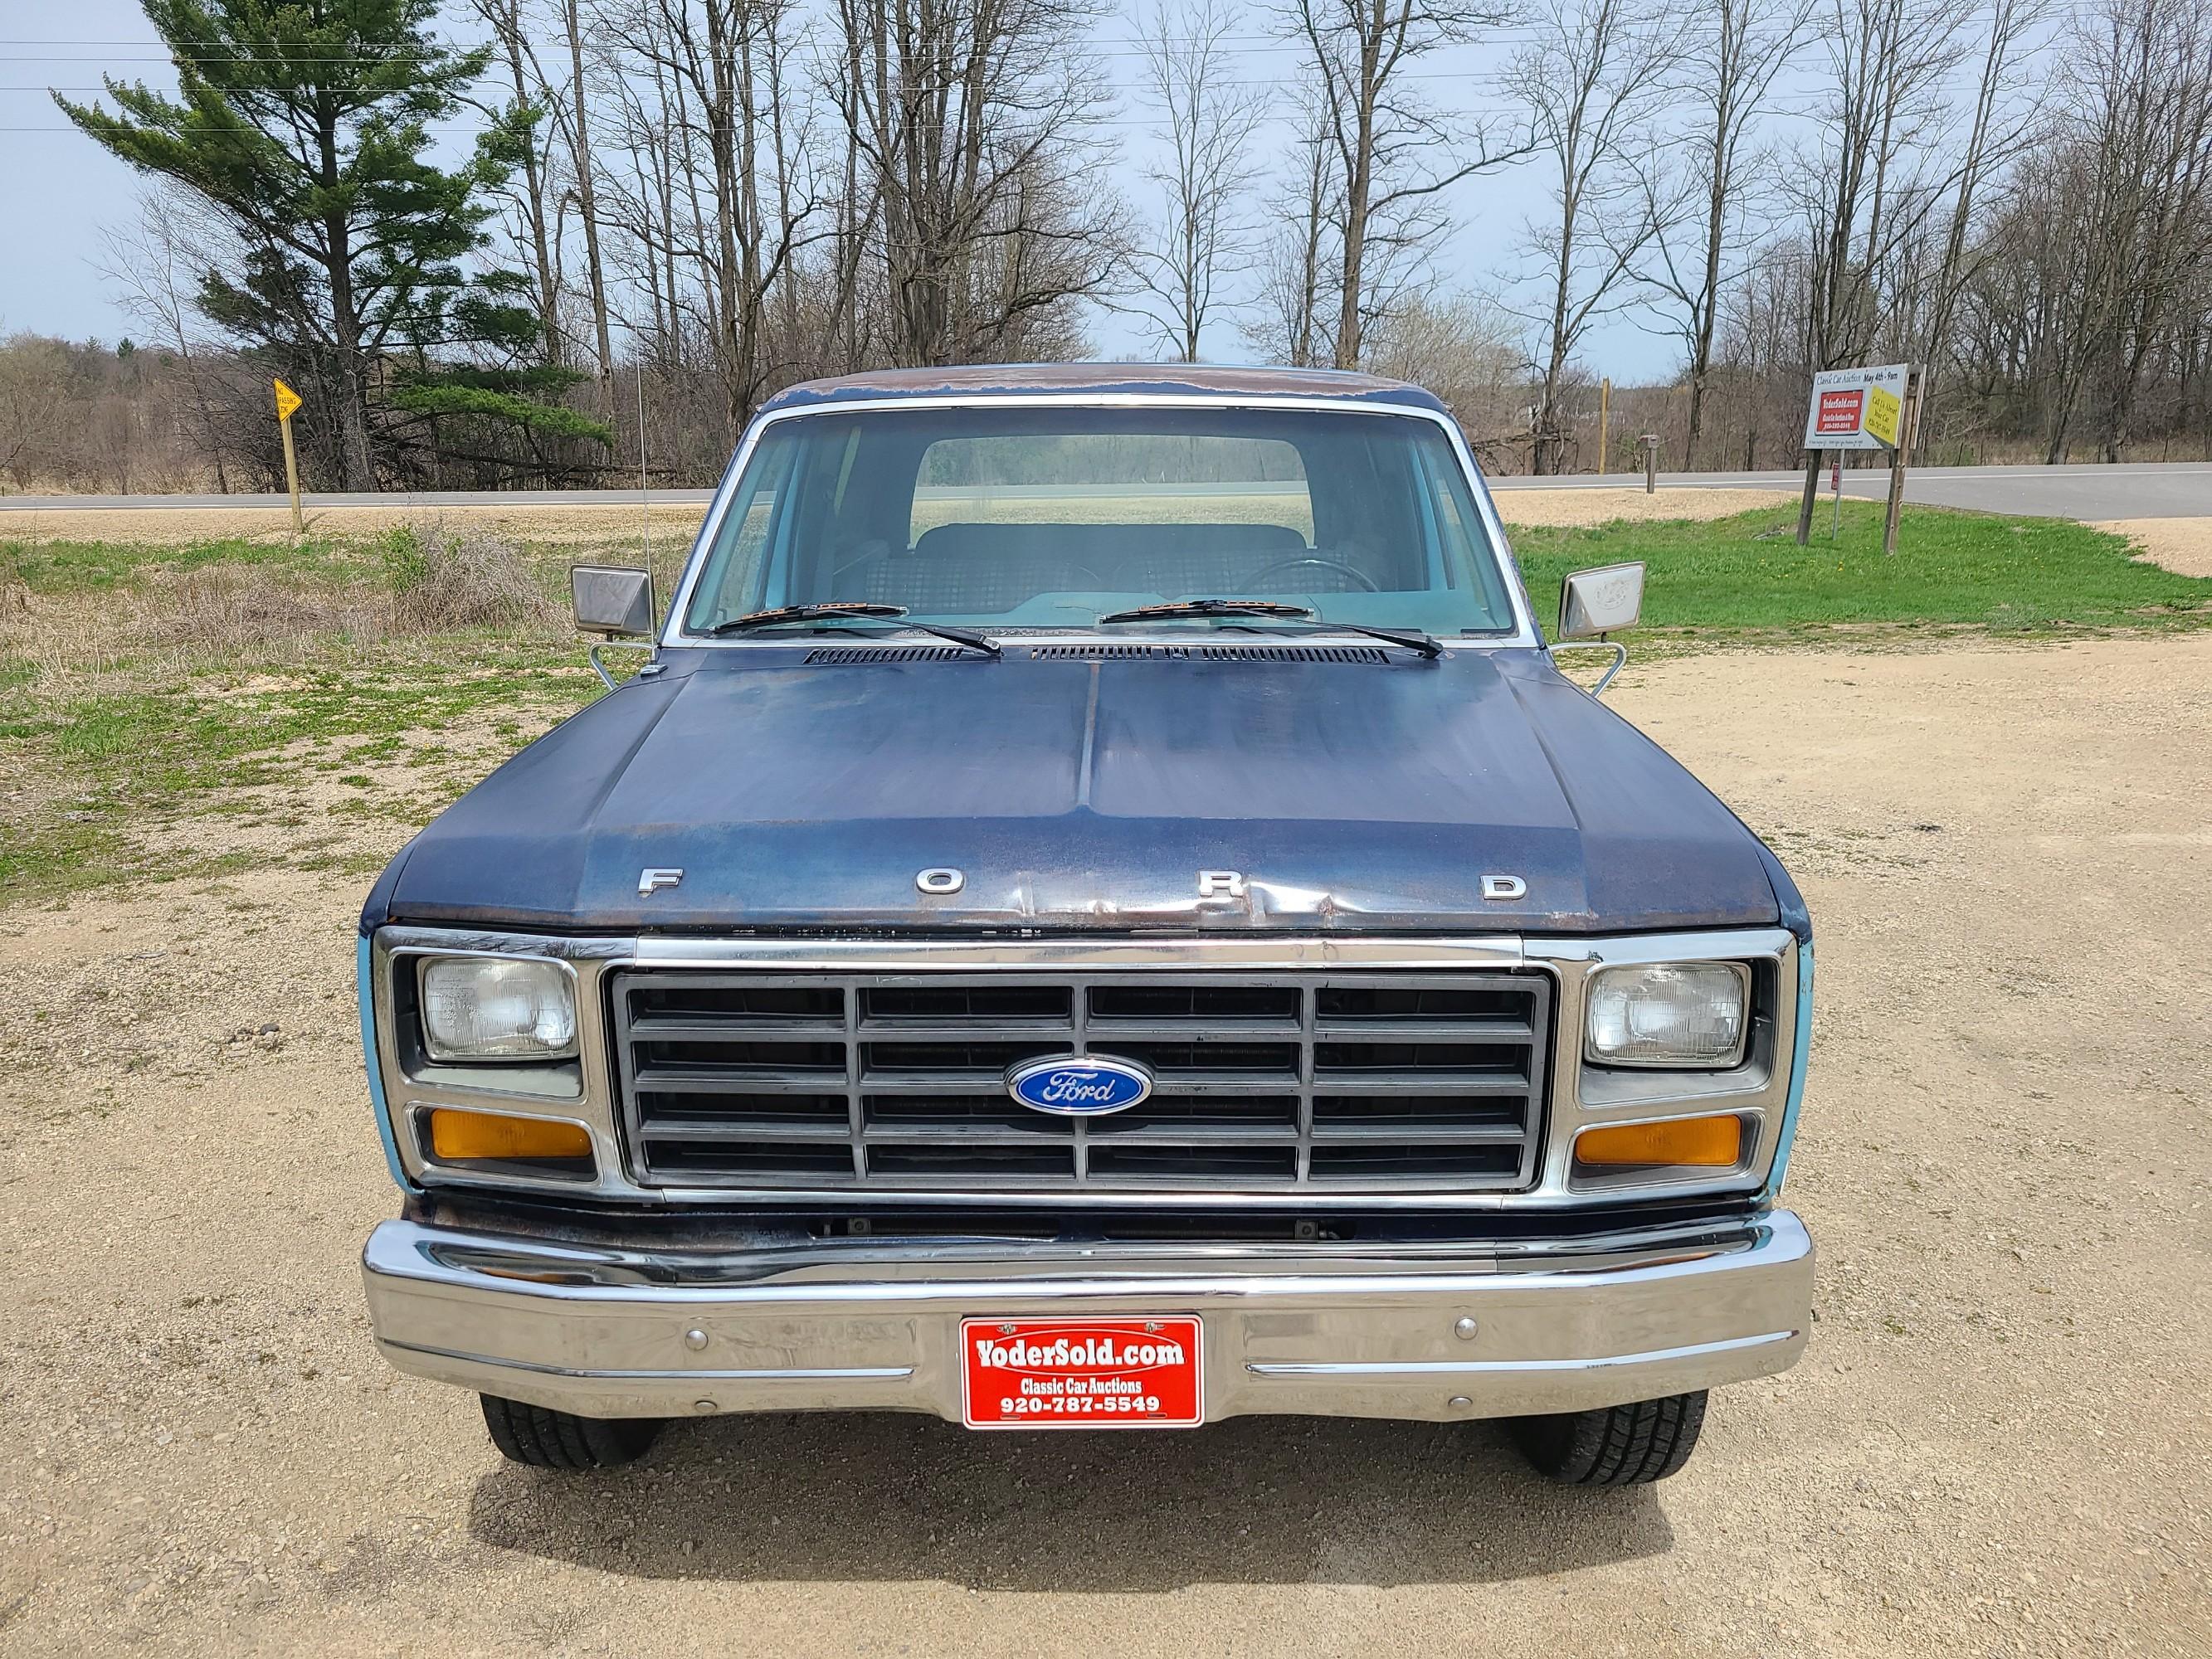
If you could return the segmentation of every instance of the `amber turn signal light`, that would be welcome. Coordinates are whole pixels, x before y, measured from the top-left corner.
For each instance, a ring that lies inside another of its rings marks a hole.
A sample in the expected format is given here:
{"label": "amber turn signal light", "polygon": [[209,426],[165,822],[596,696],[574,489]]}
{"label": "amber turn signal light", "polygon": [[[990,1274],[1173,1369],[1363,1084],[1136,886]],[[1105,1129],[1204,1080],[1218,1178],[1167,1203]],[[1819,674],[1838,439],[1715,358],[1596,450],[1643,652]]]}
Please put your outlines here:
{"label": "amber turn signal light", "polygon": [[442,1161],[479,1160],[582,1160],[592,1157],[591,1137],[582,1127],[572,1123],[475,1111],[439,1109],[428,1114],[432,1155]]}
{"label": "amber turn signal light", "polygon": [[1644,1123],[1609,1126],[1584,1131],[1576,1140],[1575,1155],[1579,1164],[1601,1167],[1646,1166],[1734,1167],[1740,1160],[1742,1150],[1742,1121],[1735,1115],[1717,1115]]}

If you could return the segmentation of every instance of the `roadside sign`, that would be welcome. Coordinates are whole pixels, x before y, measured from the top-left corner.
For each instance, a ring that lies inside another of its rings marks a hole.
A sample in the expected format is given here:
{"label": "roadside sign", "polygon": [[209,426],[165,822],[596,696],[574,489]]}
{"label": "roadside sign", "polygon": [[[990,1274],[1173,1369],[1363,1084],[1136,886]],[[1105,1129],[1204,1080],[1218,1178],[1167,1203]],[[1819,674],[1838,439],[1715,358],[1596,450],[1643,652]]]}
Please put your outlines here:
{"label": "roadside sign", "polygon": [[1887,447],[1894,448],[1897,445],[1902,404],[1901,395],[1879,385],[1870,385],[1866,390],[1866,405],[1862,422],[1863,429]]}
{"label": "roadside sign", "polygon": [[1814,376],[1803,443],[1807,450],[1874,450],[1897,447],[1902,404],[1908,371],[1905,364],[1830,370]]}
{"label": "roadside sign", "polygon": [[289,494],[290,498],[294,534],[303,534],[304,528],[295,448],[289,425],[290,419],[304,401],[283,379],[272,379],[275,403],[279,423]]}
{"label": "roadside sign", "polygon": [[1814,377],[1805,428],[1806,473],[1796,540],[1800,548],[1808,544],[1823,451],[1829,456],[1836,502],[1832,519],[1832,539],[1839,524],[1842,451],[1887,451],[1890,478],[1882,539],[1885,555],[1895,552],[1909,454],[1916,441],[1921,372],[1907,364],[1830,369]]}

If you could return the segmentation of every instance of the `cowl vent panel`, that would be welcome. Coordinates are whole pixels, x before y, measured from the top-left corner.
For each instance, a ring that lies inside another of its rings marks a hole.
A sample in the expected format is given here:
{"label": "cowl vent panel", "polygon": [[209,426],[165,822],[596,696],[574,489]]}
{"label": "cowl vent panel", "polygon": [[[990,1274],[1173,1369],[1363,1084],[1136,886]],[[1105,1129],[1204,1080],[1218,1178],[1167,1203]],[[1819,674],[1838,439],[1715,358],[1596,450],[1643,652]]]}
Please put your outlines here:
{"label": "cowl vent panel", "polygon": [[1298,662],[1383,665],[1390,660],[1387,651],[1368,647],[1280,645],[1041,645],[1030,649],[1032,660],[1069,660],[1108,661],[1147,659],[1228,662]]}
{"label": "cowl vent panel", "polygon": [[805,665],[845,665],[864,664],[948,661],[974,657],[979,654],[961,646],[895,646],[823,647],[811,650],[805,660]]}

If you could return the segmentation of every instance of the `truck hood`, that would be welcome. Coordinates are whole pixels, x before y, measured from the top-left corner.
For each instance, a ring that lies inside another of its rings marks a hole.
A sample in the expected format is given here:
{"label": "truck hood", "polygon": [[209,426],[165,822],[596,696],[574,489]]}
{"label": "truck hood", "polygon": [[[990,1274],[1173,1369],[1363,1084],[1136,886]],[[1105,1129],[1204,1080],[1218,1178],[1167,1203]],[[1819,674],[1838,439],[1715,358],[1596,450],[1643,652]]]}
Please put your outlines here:
{"label": "truck hood", "polygon": [[[377,884],[363,927],[388,920],[600,931],[756,928],[1585,932],[1772,924],[1796,902],[1770,854],[1717,799],[1634,727],[1558,675],[1540,652],[1454,649],[1439,660],[1307,649],[1293,660],[1043,659],[1016,646],[1003,659],[809,663],[805,650],[692,651],[601,699],[513,758],[422,832]],[[922,893],[916,875],[927,868],[962,872],[957,893]],[[681,870],[680,884],[640,894],[646,870]],[[1485,897],[1486,876],[1516,878],[1518,897]]]}

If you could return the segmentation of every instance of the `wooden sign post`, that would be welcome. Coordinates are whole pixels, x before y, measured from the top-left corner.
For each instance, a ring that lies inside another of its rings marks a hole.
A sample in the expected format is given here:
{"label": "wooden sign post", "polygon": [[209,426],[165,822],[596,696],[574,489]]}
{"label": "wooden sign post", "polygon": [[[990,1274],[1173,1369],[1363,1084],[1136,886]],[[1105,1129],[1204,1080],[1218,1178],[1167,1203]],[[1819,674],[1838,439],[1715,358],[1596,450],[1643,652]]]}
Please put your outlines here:
{"label": "wooden sign post", "polygon": [[1896,423],[1891,429],[1891,477],[1884,522],[1883,549],[1886,555],[1895,554],[1909,453],[1917,440],[1917,426],[1923,370],[1916,366],[1909,368],[1901,410],[1897,413]]}
{"label": "wooden sign post", "polygon": [[301,398],[280,378],[272,381],[280,428],[295,536],[304,534],[303,517],[294,440],[289,423],[292,416],[302,404]]}

